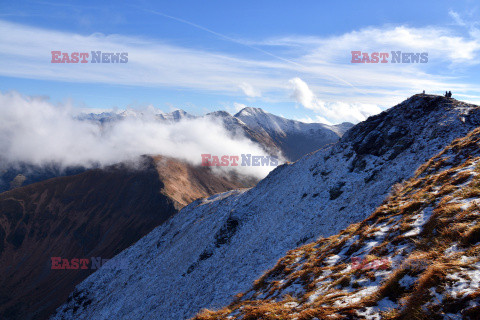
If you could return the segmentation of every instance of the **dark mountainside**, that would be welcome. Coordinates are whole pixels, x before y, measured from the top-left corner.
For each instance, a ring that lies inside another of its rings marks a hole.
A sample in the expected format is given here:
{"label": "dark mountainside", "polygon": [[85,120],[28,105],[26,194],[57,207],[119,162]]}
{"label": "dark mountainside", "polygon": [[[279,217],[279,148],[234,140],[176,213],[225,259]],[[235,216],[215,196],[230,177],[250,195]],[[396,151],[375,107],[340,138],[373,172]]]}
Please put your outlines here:
{"label": "dark mountainside", "polygon": [[227,178],[214,175],[208,167],[195,167],[173,159],[158,157],[144,157],[141,166],[136,168],[121,164],[102,169],[89,170],[78,175],[56,178],[33,184],[0,194],[0,319],[46,319],[56,307],[63,303],[75,286],[95,270],[51,270],[51,257],[80,258],[102,257],[108,259],[130,246],[157,226],[163,223],[189,202],[220,192],[253,185],[251,181],[244,182],[241,178]]}
{"label": "dark mountainside", "polygon": [[35,165],[27,163],[17,163],[14,165],[6,165],[2,170],[0,167],[0,193],[23,186],[57,177],[74,175],[79,174],[87,170],[86,168],[78,166],[79,167],[70,167],[64,168],[57,164]]}

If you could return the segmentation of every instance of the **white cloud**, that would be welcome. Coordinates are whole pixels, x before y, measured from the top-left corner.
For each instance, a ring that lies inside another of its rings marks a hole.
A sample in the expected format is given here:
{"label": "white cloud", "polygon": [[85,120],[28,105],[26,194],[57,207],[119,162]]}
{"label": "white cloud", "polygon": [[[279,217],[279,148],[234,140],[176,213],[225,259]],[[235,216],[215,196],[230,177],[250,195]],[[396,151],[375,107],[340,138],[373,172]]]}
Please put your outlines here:
{"label": "white cloud", "polygon": [[462,19],[458,13],[452,10],[449,10],[449,14],[457,25],[462,26],[466,26],[466,24],[464,20]]}
{"label": "white cloud", "polygon": [[288,81],[292,85],[293,91],[292,96],[295,100],[306,108],[317,112],[324,110],[324,102],[317,100],[316,96],[313,93],[305,82],[301,79],[297,77]]}
{"label": "white cloud", "polygon": [[260,91],[256,89],[251,85],[248,83],[244,82],[239,85],[240,88],[246,96],[251,97],[260,97],[261,95]]}
{"label": "white cloud", "polygon": [[[240,92],[250,98],[261,98],[263,102],[287,102],[289,88],[285,85],[289,79],[297,77],[304,79],[318,96],[316,103],[303,96],[311,102],[304,104],[311,107],[317,104],[341,101],[350,104],[376,104],[384,107],[394,105],[412,94],[425,90],[429,92],[442,92],[448,89],[461,96],[477,96],[480,89],[477,81],[469,80],[462,71],[473,67],[478,69],[480,45],[480,32],[473,27],[463,35],[442,27],[429,27],[387,26],[369,27],[330,37],[305,37],[300,35],[266,40],[259,43],[245,42],[246,50],[257,49],[258,55],[252,58],[242,57],[241,52],[227,53],[196,49],[169,44],[158,40],[130,36],[94,34],[86,35],[55,31],[12,23],[0,20],[0,75],[14,77],[76,82],[117,84],[169,88],[179,88],[237,96]],[[350,63],[352,49],[370,52],[400,50],[406,52],[429,52],[429,62],[425,64],[412,64],[354,65]],[[125,64],[50,64],[52,49],[66,52],[99,50],[107,52],[129,52],[129,62]],[[278,52],[287,52],[289,57],[283,58]],[[270,54],[264,49],[270,48],[274,54]],[[228,41],[241,42],[234,39]]]}
{"label": "white cloud", "polygon": [[235,101],[234,106],[234,108],[236,112],[238,112],[247,107],[245,104],[237,103]]}
{"label": "white cloud", "polygon": [[306,83],[301,79],[297,77],[290,80],[289,82],[292,88],[292,98],[294,98],[297,103],[308,109],[321,114],[316,117],[318,122],[327,123],[325,124],[339,123],[345,121],[356,123],[364,120],[369,116],[379,113],[382,111],[378,106],[369,104],[337,102],[331,102],[327,103],[318,99]]}
{"label": "white cloud", "polygon": [[311,117],[307,116],[303,118],[297,118],[294,120],[300,121],[306,123],[321,123],[329,125],[332,125],[332,123],[326,119],[320,116],[316,115],[313,120]]}
{"label": "white cloud", "polygon": [[428,63],[456,63],[479,64],[478,58],[480,49],[480,39],[471,35],[460,35],[447,28],[435,26],[430,26],[417,28],[399,25],[401,26],[369,27],[346,33],[342,35],[322,38],[318,37],[287,37],[269,40],[266,44],[296,47],[300,46],[307,51],[300,63],[307,63],[323,64],[331,62],[340,62],[339,59],[345,59],[347,53],[347,59],[350,51],[359,50],[366,52],[388,52],[398,50],[405,52],[428,52],[430,56],[434,56],[435,60]]}
{"label": "white cloud", "polygon": [[[65,166],[72,165],[82,165],[86,166],[96,163],[107,165],[123,161],[132,160],[143,154],[158,154],[183,159],[195,165],[201,165],[201,154],[207,153],[218,156],[247,154],[267,156],[261,147],[242,136],[232,137],[221,124],[206,118],[181,121],[175,124],[166,124],[155,121],[152,110],[147,108],[142,117],[128,117],[124,120],[101,126],[92,122],[76,120],[73,116],[77,111],[69,105],[54,105],[41,98],[24,97],[15,92],[0,94],[0,149],[2,153],[0,157],[3,162],[12,163],[20,161],[36,164],[57,162]],[[236,170],[240,173],[264,177],[273,167],[240,167],[225,167]]]}
{"label": "white cloud", "polygon": [[[176,46],[155,40],[118,35],[106,35],[97,33],[87,36],[65,32],[55,31],[16,24],[0,20],[0,75],[8,76],[76,82],[102,83],[160,87],[178,87],[233,94],[238,93],[239,86],[249,96],[255,97],[260,96],[261,87],[282,88],[281,80],[275,80],[268,76],[268,72],[260,72],[254,71],[263,64],[254,60],[246,60],[230,55]],[[56,50],[69,53],[98,51],[107,52],[128,52],[128,63],[120,64],[95,64],[91,63],[65,64],[51,63],[51,52]]]}

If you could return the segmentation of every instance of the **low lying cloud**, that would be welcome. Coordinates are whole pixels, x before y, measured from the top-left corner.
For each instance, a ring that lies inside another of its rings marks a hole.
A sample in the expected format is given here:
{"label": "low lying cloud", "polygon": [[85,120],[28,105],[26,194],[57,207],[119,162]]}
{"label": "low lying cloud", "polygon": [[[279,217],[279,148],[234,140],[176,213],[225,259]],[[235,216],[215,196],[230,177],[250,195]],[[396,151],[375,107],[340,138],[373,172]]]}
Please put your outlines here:
{"label": "low lying cloud", "polygon": [[244,82],[239,85],[240,88],[246,96],[251,97],[260,97],[261,95],[260,91],[259,90],[254,88],[251,84]]}
{"label": "low lying cloud", "polygon": [[[54,162],[66,166],[77,166],[108,165],[120,162],[133,160],[142,154],[161,155],[182,159],[196,165],[201,165],[201,155],[206,153],[219,156],[247,154],[267,156],[260,146],[241,136],[230,133],[219,123],[210,118],[187,119],[176,123],[166,123],[155,120],[154,112],[144,112],[142,117],[127,117],[123,120],[110,122],[102,125],[95,122],[75,119],[76,109],[68,105],[54,105],[44,98],[26,97],[14,92],[0,93],[0,148],[2,152],[0,159],[3,163],[12,164],[22,161],[32,164],[42,165]],[[226,167],[222,169],[234,169],[243,174],[253,175],[260,178],[265,176],[275,167],[254,167],[241,166],[237,167]]]}
{"label": "low lying cloud", "polygon": [[[326,102],[319,100],[306,83],[301,79],[297,77],[290,80],[289,83],[293,91],[292,96],[293,99],[304,107],[320,114],[316,116],[316,121],[328,124],[335,124],[344,121],[355,123],[365,120],[369,116],[380,113],[382,111],[378,106],[370,104],[337,102]],[[310,118],[305,122],[312,122],[314,121]]]}

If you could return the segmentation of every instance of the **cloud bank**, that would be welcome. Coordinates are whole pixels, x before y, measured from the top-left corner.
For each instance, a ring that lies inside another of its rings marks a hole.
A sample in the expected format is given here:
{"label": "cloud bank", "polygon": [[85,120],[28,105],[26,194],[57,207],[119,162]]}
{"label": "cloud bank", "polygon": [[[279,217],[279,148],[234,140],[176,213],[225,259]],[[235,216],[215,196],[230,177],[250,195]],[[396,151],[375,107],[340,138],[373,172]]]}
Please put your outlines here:
{"label": "cloud bank", "polygon": [[[310,89],[306,82],[297,77],[290,80],[289,82],[292,88],[292,98],[304,107],[320,114],[316,116],[316,121],[328,124],[337,123],[344,121],[355,123],[362,121],[372,115],[378,114],[382,111],[378,106],[370,104],[337,102],[329,103],[319,100],[316,96]],[[314,122],[309,117],[305,122]]]}
{"label": "cloud bank", "polygon": [[[58,163],[64,166],[77,166],[108,165],[124,161],[131,161],[145,154],[155,155],[159,154],[184,160],[196,165],[201,165],[201,154],[207,153],[218,156],[247,154],[267,156],[260,146],[241,136],[233,136],[220,124],[209,118],[188,119],[175,123],[159,123],[154,117],[154,112],[145,112],[142,117],[127,117],[123,120],[100,125],[96,122],[76,120],[76,109],[66,104],[54,105],[43,98],[26,97],[14,92],[0,94],[0,147],[1,152],[0,160],[5,164],[13,164],[19,161],[40,165]],[[224,167],[228,169],[234,169],[242,174],[252,175],[261,178],[267,175],[274,167]]]}

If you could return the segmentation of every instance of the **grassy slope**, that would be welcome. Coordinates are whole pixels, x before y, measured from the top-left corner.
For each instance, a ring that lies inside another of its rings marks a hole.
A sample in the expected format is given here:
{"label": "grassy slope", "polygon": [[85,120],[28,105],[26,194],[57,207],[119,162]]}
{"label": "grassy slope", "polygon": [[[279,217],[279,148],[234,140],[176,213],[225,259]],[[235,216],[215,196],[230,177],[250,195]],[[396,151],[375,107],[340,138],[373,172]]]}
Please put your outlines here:
{"label": "grassy slope", "polygon": [[[219,319],[368,319],[454,319],[460,316],[464,319],[474,319],[480,312],[480,127],[464,138],[458,139],[418,169],[413,178],[395,186],[393,192],[373,214],[362,222],[350,226],[337,235],[321,239],[288,252],[274,267],[257,280],[249,291],[238,295],[232,304],[218,311],[204,310],[193,318],[197,320]],[[359,257],[365,261],[388,259],[386,270],[363,268],[358,269],[352,268],[351,257]]]}

